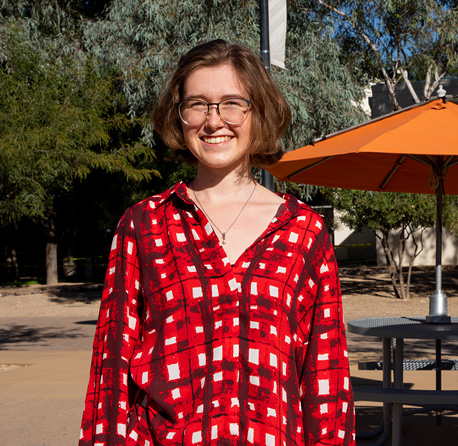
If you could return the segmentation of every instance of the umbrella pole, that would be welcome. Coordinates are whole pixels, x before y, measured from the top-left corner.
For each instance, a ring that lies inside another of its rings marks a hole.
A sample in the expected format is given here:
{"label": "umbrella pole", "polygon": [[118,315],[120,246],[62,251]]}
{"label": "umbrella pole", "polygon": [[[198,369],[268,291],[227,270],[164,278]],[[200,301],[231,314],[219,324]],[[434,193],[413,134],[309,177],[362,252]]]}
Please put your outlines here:
{"label": "umbrella pole", "polygon": [[[259,0],[260,20],[260,36],[261,56],[263,64],[268,73],[271,69],[270,45],[269,22],[269,9],[268,0]],[[264,169],[261,169],[261,184],[269,190],[273,192],[275,191],[274,179],[271,173]]]}
{"label": "umbrella pole", "polygon": [[436,289],[430,297],[429,315],[426,317],[426,321],[432,323],[451,323],[451,318],[447,314],[447,297],[442,290],[442,207],[444,187],[443,184],[443,175],[439,175],[439,183],[436,192]]}

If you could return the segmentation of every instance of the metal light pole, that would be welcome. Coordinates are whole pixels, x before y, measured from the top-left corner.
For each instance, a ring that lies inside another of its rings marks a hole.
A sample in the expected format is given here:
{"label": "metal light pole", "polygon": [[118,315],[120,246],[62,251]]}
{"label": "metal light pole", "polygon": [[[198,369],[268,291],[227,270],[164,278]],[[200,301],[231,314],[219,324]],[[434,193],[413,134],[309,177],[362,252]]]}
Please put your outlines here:
{"label": "metal light pole", "polygon": [[266,70],[270,72],[271,67],[270,56],[269,28],[269,21],[268,0],[259,0],[260,16],[260,39],[261,55],[262,61]]}
{"label": "metal light pole", "polygon": [[[265,68],[269,73],[271,68],[270,55],[269,32],[269,21],[268,4],[268,0],[259,0],[260,16],[260,35],[261,57]],[[261,181],[262,185],[271,191],[274,191],[274,183],[273,176],[268,172],[264,169],[262,169],[262,173]]]}

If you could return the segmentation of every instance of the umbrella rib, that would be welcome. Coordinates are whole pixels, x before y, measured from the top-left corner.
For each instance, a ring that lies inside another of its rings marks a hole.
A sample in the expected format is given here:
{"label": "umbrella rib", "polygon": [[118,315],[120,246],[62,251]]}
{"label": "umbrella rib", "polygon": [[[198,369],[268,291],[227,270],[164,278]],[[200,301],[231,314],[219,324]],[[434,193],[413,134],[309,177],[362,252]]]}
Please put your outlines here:
{"label": "umbrella rib", "polygon": [[[426,156],[410,155],[406,155],[410,158],[430,167],[434,166],[435,164],[433,160],[430,157]],[[444,168],[447,168],[452,166],[458,164],[458,156],[449,156],[443,164]]]}
{"label": "umbrella rib", "polygon": [[434,166],[434,162],[427,156],[410,155],[406,155],[410,158],[414,160],[430,167]]}
{"label": "umbrella rib", "polygon": [[458,156],[452,156],[448,157],[444,164],[444,167],[448,168],[457,164],[458,164]]}
{"label": "umbrella rib", "polygon": [[286,176],[288,177],[285,177],[289,180],[293,178],[293,177],[302,173],[317,166],[318,165],[325,162],[330,159],[334,157],[332,156],[327,156],[329,157],[324,157],[324,158],[312,164],[302,168]]}
{"label": "umbrella rib", "polygon": [[385,178],[380,186],[380,189],[383,190],[396,172],[400,166],[404,161],[406,156],[404,155],[402,155],[396,162],[395,166],[394,166]]}

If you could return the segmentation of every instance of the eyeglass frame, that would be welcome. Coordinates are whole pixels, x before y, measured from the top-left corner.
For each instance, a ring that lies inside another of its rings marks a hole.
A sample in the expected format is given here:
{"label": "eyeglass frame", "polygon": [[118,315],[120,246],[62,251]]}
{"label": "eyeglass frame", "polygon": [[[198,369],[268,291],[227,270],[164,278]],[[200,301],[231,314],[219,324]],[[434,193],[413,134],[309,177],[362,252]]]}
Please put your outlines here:
{"label": "eyeglass frame", "polygon": [[[180,111],[180,108],[183,103],[191,101],[198,101],[207,104],[207,112],[202,112],[206,117],[201,124],[203,124],[212,110],[209,106],[216,106],[216,110],[218,115],[221,120],[227,124],[232,125],[239,125],[243,124],[246,120],[248,111],[250,111],[253,101],[238,97],[227,98],[222,100],[218,102],[210,103],[200,99],[188,99],[180,102],[176,102],[175,105],[177,108],[180,119],[184,124],[189,125],[193,125],[187,123],[183,118]],[[239,123],[231,123],[225,120],[222,116],[219,109],[220,104],[231,99],[243,100],[248,104],[248,108],[245,114],[245,118]]]}

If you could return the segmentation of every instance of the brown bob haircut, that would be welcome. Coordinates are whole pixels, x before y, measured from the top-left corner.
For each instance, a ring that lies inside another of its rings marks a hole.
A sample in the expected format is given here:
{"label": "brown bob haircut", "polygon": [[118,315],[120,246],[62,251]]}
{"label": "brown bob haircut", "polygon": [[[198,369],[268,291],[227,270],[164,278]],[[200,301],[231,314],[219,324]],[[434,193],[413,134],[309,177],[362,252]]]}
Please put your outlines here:
{"label": "brown bob haircut", "polygon": [[280,143],[281,138],[291,121],[291,110],[258,57],[247,47],[219,39],[198,45],[182,56],[168,83],[159,97],[158,102],[153,109],[152,116],[152,121],[155,128],[168,147],[174,151],[178,151],[185,161],[195,163],[196,159],[186,147],[182,131],[182,126],[176,105],[182,100],[185,82],[190,74],[203,67],[212,67],[227,64],[231,65],[237,74],[241,83],[248,93],[252,102],[251,110],[252,116],[252,139],[249,154],[251,165],[258,166],[265,166],[274,164],[280,159],[283,153]]}

